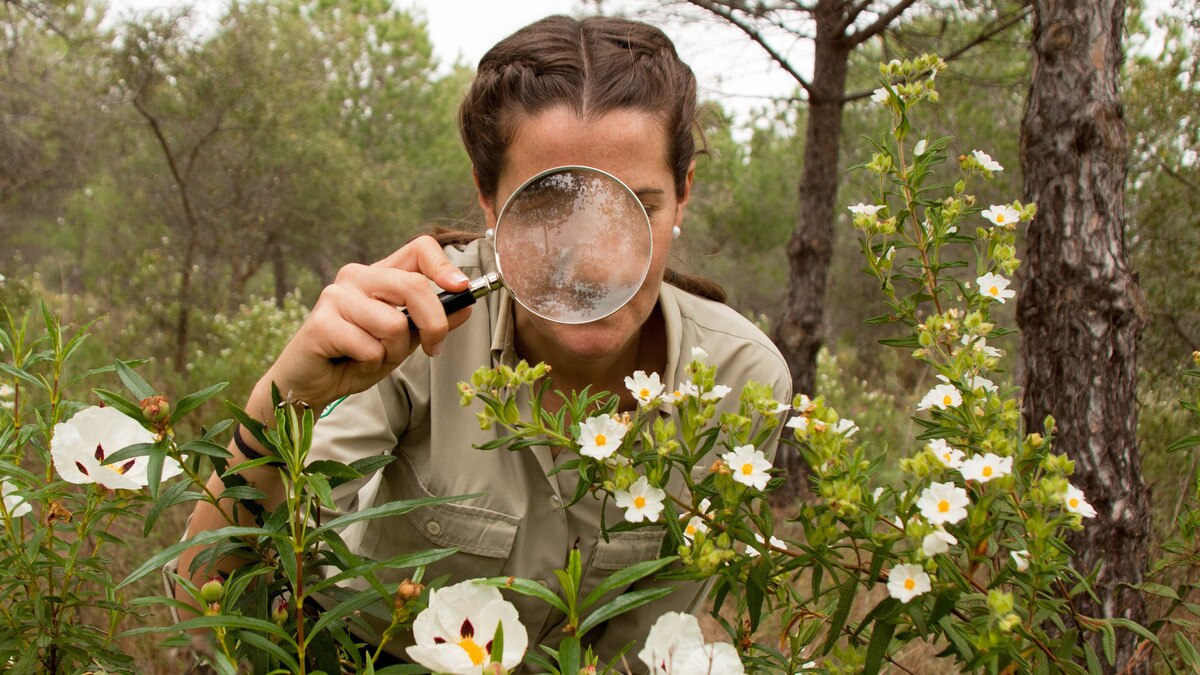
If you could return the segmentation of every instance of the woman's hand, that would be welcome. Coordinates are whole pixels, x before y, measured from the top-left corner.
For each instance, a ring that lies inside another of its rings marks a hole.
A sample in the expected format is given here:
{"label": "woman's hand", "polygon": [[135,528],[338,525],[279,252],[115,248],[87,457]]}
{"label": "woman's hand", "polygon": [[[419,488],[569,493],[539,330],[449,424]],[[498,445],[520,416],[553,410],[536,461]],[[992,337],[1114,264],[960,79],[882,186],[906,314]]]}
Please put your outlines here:
{"label": "woman's hand", "polygon": [[[469,317],[471,307],[447,317],[430,281],[451,292],[466,289],[469,279],[451,263],[433,237],[423,236],[409,243],[385,259],[371,265],[351,264],[341,268],[334,282],[323,289],[314,309],[253,392],[251,412],[267,412],[270,406],[270,382],[274,382],[282,393],[318,409],[343,396],[362,391],[382,380],[420,345],[429,356],[439,356],[445,336]],[[397,308],[407,307],[408,317]]]}

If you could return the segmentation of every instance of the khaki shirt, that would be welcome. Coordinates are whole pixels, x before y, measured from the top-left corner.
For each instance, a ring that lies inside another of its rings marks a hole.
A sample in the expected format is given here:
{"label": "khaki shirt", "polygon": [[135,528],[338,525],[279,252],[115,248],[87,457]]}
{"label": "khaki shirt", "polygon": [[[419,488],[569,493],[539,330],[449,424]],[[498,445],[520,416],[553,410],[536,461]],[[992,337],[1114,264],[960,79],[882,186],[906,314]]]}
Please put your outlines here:
{"label": "khaki shirt", "polygon": [[[575,455],[567,451],[554,458],[545,446],[514,452],[503,449],[484,451],[474,448],[501,435],[502,429],[481,430],[476,415],[482,403],[462,407],[457,386],[481,366],[515,365],[511,295],[502,289],[478,303],[468,321],[446,337],[443,356],[431,358],[418,350],[378,386],[344,400],[316,425],[310,460],[331,459],[346,463],[381,454],[392,454],[398,459],[371,476],[340,486],[333,492],[338,511],[322,514],[325,519],[399,499],[485,493],[467,501],[417,509],[406,515],[354,523],[340,534],[352,552],[378,560],[433,548],[454,547],[460,552],[426,567],[425,581],[449,574],[449,583],[493,576],[514,576],[536,580],[559,591],[553,570],[565,568],[572,545],[580,548],[583,564],[582,597],[614,572],[641,561],[657,558],[666,529],[654,527],[612,534],[606,543],[600,535],[602,500],[588,496],[565,510],[578,479],[575,471],[546,474]],[[752,323],[724,304],[704,300],[663,283],[659,300],[668,344],[666,370],[660,375],[668,392],[685,380],[692,347],[701,346],[717,369],[717,383],[732,386],[735,391],[718,404],[718,413],[736,410],[739,387],[750,379],[772,384],[777,401],[791,402],[791,377],[775,346]],[[698,611],[708,585],[697,582],[669,582],[677,587],[673,593],[592,630],[584,638],[605,662],[631,641],[635,643],[625,658],[636,673],[642,668],[636,656],[652,623],[665,611]],[[530,649],[559,644],[565,616],[538,600],[506,591],[529,634]],[[481,239],[464,247],[445,249],[451,261],[472,277],[496,270],[489,242]],[[385,650],[404,660],[412,636],[401,633],[387,644]],[[383,583],[396,583],[411,575],[411,570],[385,570],[376,574]],[[604,517],[607,524],[622,523],[623,513],[609,500]],[[387,625],[363,614],[378,636]],[[362,590],[367,583],[356,579],[344,585]],[[668,487],[683,497],[682,480]],[[649,579],[634,585],[644,587],[665,583]],[[659,414],[674,415],[674,407],[664,405]],[[697,463],[698,479],[709,464]],[[764,450],[774,452],[774,438]]]}

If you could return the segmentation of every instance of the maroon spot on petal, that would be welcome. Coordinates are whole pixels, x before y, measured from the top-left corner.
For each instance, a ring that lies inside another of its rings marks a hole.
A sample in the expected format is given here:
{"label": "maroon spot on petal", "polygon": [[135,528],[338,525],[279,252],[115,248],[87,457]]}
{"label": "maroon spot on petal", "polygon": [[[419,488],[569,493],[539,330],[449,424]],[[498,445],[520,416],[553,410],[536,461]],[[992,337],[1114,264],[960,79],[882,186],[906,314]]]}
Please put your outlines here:
{"label": "maroon spot on petal", "polygon": [[485,645],[485,649],[486,653],[491,654],[493,645],[493,641],[489,640]]}
{"label": "maroon spot on petal", "polygon": [[133,466],[136,460],[132,459],[127,462],[116,469],[117,473],[123,475],[129,471]]}
{"label": "maroon spot on petal", "polygon": [[87,470],[81,463],[77,462],[75,462],[76,467],[85,475],[89,475]]}
{"label": "maroon spot on petal", "polygon": [[438,637],[434,637],[434,640],[435,644],[443,644],[447,642],[444,638]]}
{"label": "maroon spot on petal", "polygon": [[105,456],[105,452],[101,444],[97,444],[94,455],[97,460],[103,462]]}
{"label": "maroon spot on petal", "polygon": [[473,626],[469,619],[464,619],[460,632],[461,636],[465,638],[473,637],[474,633]]}

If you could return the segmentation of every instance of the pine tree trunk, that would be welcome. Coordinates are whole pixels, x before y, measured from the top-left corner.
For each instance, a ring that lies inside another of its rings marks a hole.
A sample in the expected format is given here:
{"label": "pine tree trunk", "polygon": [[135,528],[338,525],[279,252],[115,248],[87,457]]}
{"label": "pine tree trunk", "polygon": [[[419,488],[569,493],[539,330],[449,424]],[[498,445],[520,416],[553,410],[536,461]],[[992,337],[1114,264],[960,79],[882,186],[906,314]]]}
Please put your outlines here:
{"label": "pine tree trunk", "polygon": [[[1101,605],[1082,597],[1075,606],[1082,615],[1144,619],[1144,607],[1138,594],[1117,588],[1120,583],[1139,583],[1145,566],[1150,520],[1148,492],[1142,478],[1136,438],[1136,343],[1144,321],[1144,299],[1127,264],[1124,236],[1124,196],[1128,142],[1118,90],[1125,5],[1123,0],[1036,0],[1031,85],[1020,139],[1025,198],[1038,204],[1038,216],[1028,229],[1025,273],[1018,308],[1024,417],[1030,431],[1040,431],[1047,414],[1057,421],[1055,448],[1077,462],[1073,482],[1097,510],[1097,518],[1085,520],[1085,530],[1070,538],[1078,568],[1085,574],[1098,567],[1096,590]],[[1116,670],[1121,670],[1134,652],[1137,636],[1120,630]]]}
{"label": "pine tree trunk", "polygon": [[[800,207],[796,227],[787,246],[789,266],[789,288],[786,306],[774,338],[791,371],[794,392],[814,395],[817,353],[822,345],[826,288],[833,245],[833,222],[840,172],[838,167],[845,91],[850,49],[841,38],[840,26],[843,16],[843,2],[820,2],[814,12],[816,35],[814,42],[814,65],[799,198]],[[794,449],[781,445],[776,464],[787,472],[788,482],[772,495],[774,500],[783,504],[807,492],[808,469]]]}

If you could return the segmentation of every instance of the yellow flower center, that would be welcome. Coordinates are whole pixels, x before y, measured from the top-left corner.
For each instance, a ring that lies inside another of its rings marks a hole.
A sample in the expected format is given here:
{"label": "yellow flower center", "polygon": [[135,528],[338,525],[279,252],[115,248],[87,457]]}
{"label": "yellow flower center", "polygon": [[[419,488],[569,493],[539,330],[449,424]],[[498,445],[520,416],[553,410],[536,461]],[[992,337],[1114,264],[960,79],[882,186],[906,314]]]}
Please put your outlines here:
{"label": "yellow flower center", "polygon": [[697,530],[696,526],[690,524],[685,528],[685,533],[690,536],[694,536]]}
{"label": "yellow flower center", "polygon": [[1006,217],[1002,214],[997,214],[996,217],[996,222],[999,224],[1004,222],[1005,218]]}
{"label": "yellow flower center", "polygon": [[999,292],[999,290],[997,286],[994,285],[989,288],[988,293],[989,295],[993,296],[997,296]]}
{"label": "yellow flower center", "polygon": [[1079,499],[1073,497],[1069,499],[1068,503],[1071,508],[1077,508],[1079,505]]}
{"label": "yellow flower center", "polygon": [[984,477],[988,477],[992,476],[993,472],[993,468],[990,466],[984,466],[981,471],[981,475]]}
{"label": "yellow flower center", "polygon": [[939,512],[944,513],[948,512],[950,509],[950,503],[946,500],[940,500],[937,505]]}
{"label": "yellow flower center", "polygon": [[945,395],[943,398],[943,405],[946,406],[951,406],[953,402],[953,398],[949,395]]}
{"label": "yellow flower center", "polygon": [[640,391],[640,396],[643,398],[649,398],[650,394],[650,392],[648,388],[642,388]]}
{"label": "yellow flower center", "polygon": [[639,509],[645,507],[646,503],[645,497],[639,496],[634,498],[634,506]]}
{"label": "yellow flower center", "polygon": [[486,657],[486,653],[483,648],[476,644],[472,637],[465,637],[458,642],[458,646],[464,650],[474,665],[481,665]]}
{"label": "yellow flower center", "polygon": [[751,475],[753,472],[753,465],[750,463],[745,463],[741,468],[741,472],[745,475]]}
{"label": "yellow flower center", "polygon": [[595,437],[595,444],[598,446],[602,446],[606,444],[607,438],[602,434],[597,434]]}
{"label": "yellow flower center", "polygon": [[943,458],[946,463],[949,463],[952,459],[952,454],[948,452],[943,454]]}
{"label": "yellow flower center", "polygon": [[906,578],[904,581],[904,588],[910,591],[915,588],[915,580],[911,578]]}

